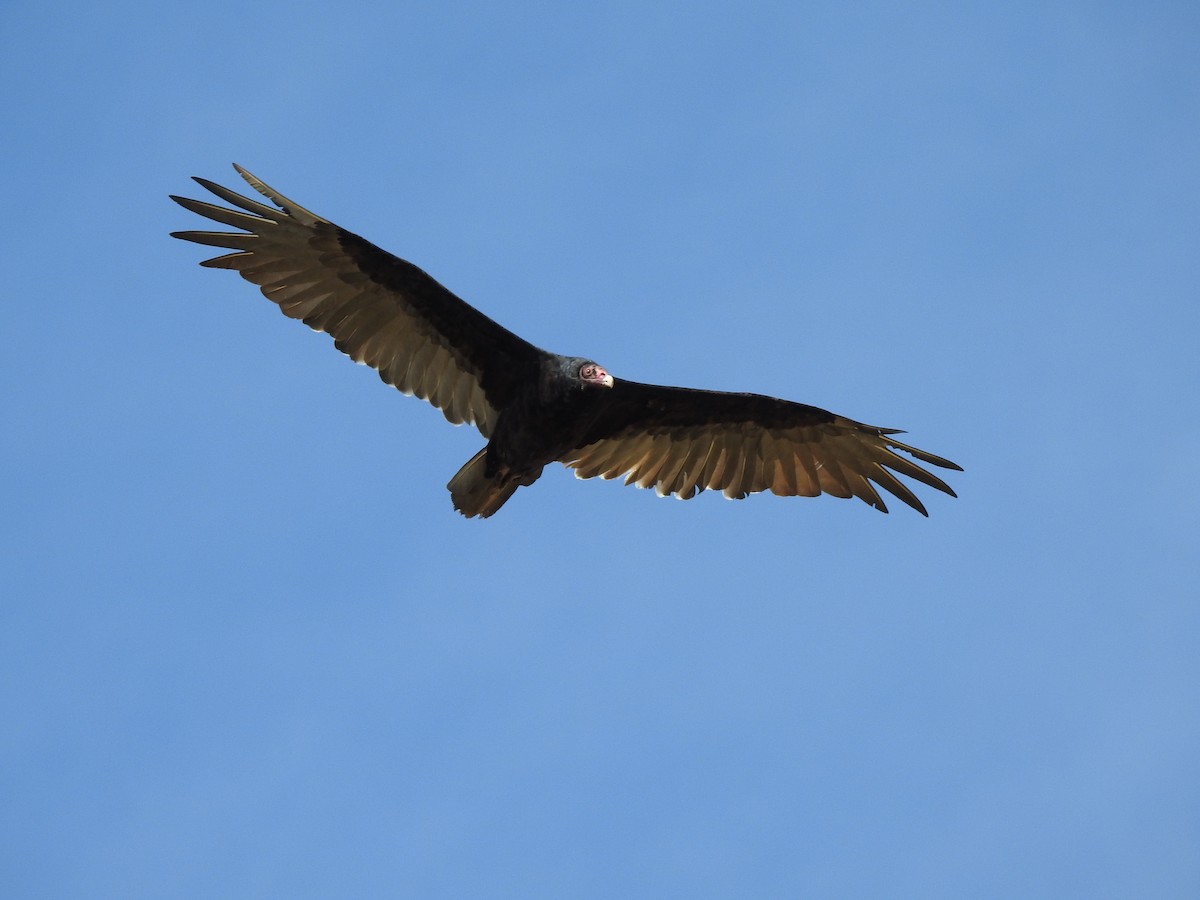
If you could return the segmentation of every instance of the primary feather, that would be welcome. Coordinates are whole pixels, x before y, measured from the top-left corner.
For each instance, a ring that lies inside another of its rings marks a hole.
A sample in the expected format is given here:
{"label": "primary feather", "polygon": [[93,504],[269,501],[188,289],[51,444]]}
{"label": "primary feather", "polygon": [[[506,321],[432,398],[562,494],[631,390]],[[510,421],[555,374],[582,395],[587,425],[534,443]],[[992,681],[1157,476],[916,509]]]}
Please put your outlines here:
{"label": "primary feather", "polygon": [[854,496],[887,513],[879,487],[927,516],[926,508],[896,473],[953,496],[948,484],[912,460],[955,471],[958,465],[894,439],[897,430],[865,425],[818,408],[765,396],[650,385],[613,378],[591,360],[548,353],[516,336],[450,292],[423,271],[298,205],[235,165],[247,183],[278,206],[274,208],[199,177],[196,182],[234,208],[173,196],[182,207],[236,231],[181,231],[171,236],[231,251],[200,264],[237,271],[286,314],[330,335],[341,352],[377,370],[384,382],[433,403],[451,423],[473,423],[489,442],[448,484],[455,507],[465,515],[487,517],[496,512],[519,487],[534,483],[547,463],[558,461],[574,469],[578,477],[625,478],[625,482],[686,500],[705,490],[718,490],[734,500],[765,490],[783,496]]}

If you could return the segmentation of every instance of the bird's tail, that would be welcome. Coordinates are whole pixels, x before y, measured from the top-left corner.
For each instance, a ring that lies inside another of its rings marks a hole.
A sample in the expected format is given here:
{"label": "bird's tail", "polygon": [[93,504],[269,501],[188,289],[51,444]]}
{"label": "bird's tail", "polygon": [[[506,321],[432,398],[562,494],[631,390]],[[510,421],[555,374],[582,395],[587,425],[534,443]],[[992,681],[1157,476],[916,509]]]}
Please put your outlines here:
{"label": "bird's tail", "polygon": [[486,471],[486,447],[472,457],[447,484],[455,509],[467,517],[488,517],[494,514],[512,495],[520,484],[515,480],[502,480],[499,476],[489,477]]}

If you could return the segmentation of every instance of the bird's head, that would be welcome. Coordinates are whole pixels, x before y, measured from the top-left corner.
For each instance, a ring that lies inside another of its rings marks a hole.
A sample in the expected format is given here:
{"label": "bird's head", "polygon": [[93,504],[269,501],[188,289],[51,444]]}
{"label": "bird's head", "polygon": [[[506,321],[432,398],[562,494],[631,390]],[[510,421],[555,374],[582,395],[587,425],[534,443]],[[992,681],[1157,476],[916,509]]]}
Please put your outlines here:
{"label": "bird's head", "polygon": [[611,388],[614,382],[613,377],[604,369],[596,363],[591,361],[581,361],[577,370],[577,377],[585,386]]}
{"label": "bird's head", "polygon": [[548,356],[544,362],[540,392],[545,402],[556,402],[561,399],[572,403],[584,396],[597,397],[593,389],[613,388],[614,380],[603,367],[591,360],[581,357]]}

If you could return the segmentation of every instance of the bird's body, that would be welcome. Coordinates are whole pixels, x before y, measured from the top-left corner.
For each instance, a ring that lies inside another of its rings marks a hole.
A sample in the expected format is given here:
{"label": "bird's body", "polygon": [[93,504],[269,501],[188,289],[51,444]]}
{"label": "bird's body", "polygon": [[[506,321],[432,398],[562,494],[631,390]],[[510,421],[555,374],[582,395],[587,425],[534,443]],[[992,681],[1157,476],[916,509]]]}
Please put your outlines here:
{"label": "bird's body", "polygon": [[578,377],[578,373],[591,366],[599,372],[599,380],[610,379],[595,363],[579,358],[563,358],[543,353],[537,373],[524,380],[509,404],[499,414],[487,446],[462,469],[449,484],[455,507],[468,516],[492,514],[518,487],[530,485],[540,477],[545,465],[562,458],[582,441],[601,408],[603,383],[594,386]]}
{"label": "bird's body", "polygon": [[489,441],[447,484],[456,509],[468,516],[491,516],[519,487],[533,484],[547,464],[557,461],[575,469],[578,478],[625,476],[625,482],[687,499],[706,489],[717,489],[734,499],[765,490],[781,495],[857,497],[886,513],[876,484],[925,515],[924,505],[893,473],[900,473],[953,496],[949,485],[895,450],[937,467],[959,469],[954,463],[894,440],[895,430],[868,426],[811,406],[759,395],[674,388],[615,379],[592,360],[549,353],[514,335],[448,291],[421,270],[288,200],[238,167],[246,182],[280,206],[277,210],[200,178],[197,182],[238,209],[174,196],[183,207],[243,233],[179,231],[173,236],[234,251],[202,265],[237,270],[288,315],[331,335],[338,350],[377,370],[384,382],[434,403],[452,423],[472,422]]}

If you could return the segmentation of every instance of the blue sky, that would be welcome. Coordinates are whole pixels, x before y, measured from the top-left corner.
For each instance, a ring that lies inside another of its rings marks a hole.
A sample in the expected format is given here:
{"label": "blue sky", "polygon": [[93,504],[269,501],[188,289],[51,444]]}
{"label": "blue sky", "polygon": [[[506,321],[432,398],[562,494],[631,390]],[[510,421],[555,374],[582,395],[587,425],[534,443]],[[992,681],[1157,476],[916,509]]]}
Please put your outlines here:
{"label": "blue sky", "polygon": [[[18,1],[0,15],[6,272],[4,550],[0,594],[0,883],[8,897],[1194,897],[1200,894],[1200,610],[1197,596],[1200,280],[1200,12],[1194,4],[593,4],[129,4],[68,8]],[[234,160],[313,210],[413,261],[506,326],[550,350],[594,357],[618,377],[780,395],[909,432],[913,443],[963,464],[956,501],[922,489],[931,518],[829,498],[672,501],[554,469],[486,522],[459,518],[443,485],[483,441],[350,363],[231,274],[198,268],[204,250],[166,238],[197,221],[166,199],[199,175],[235,186]]]}

